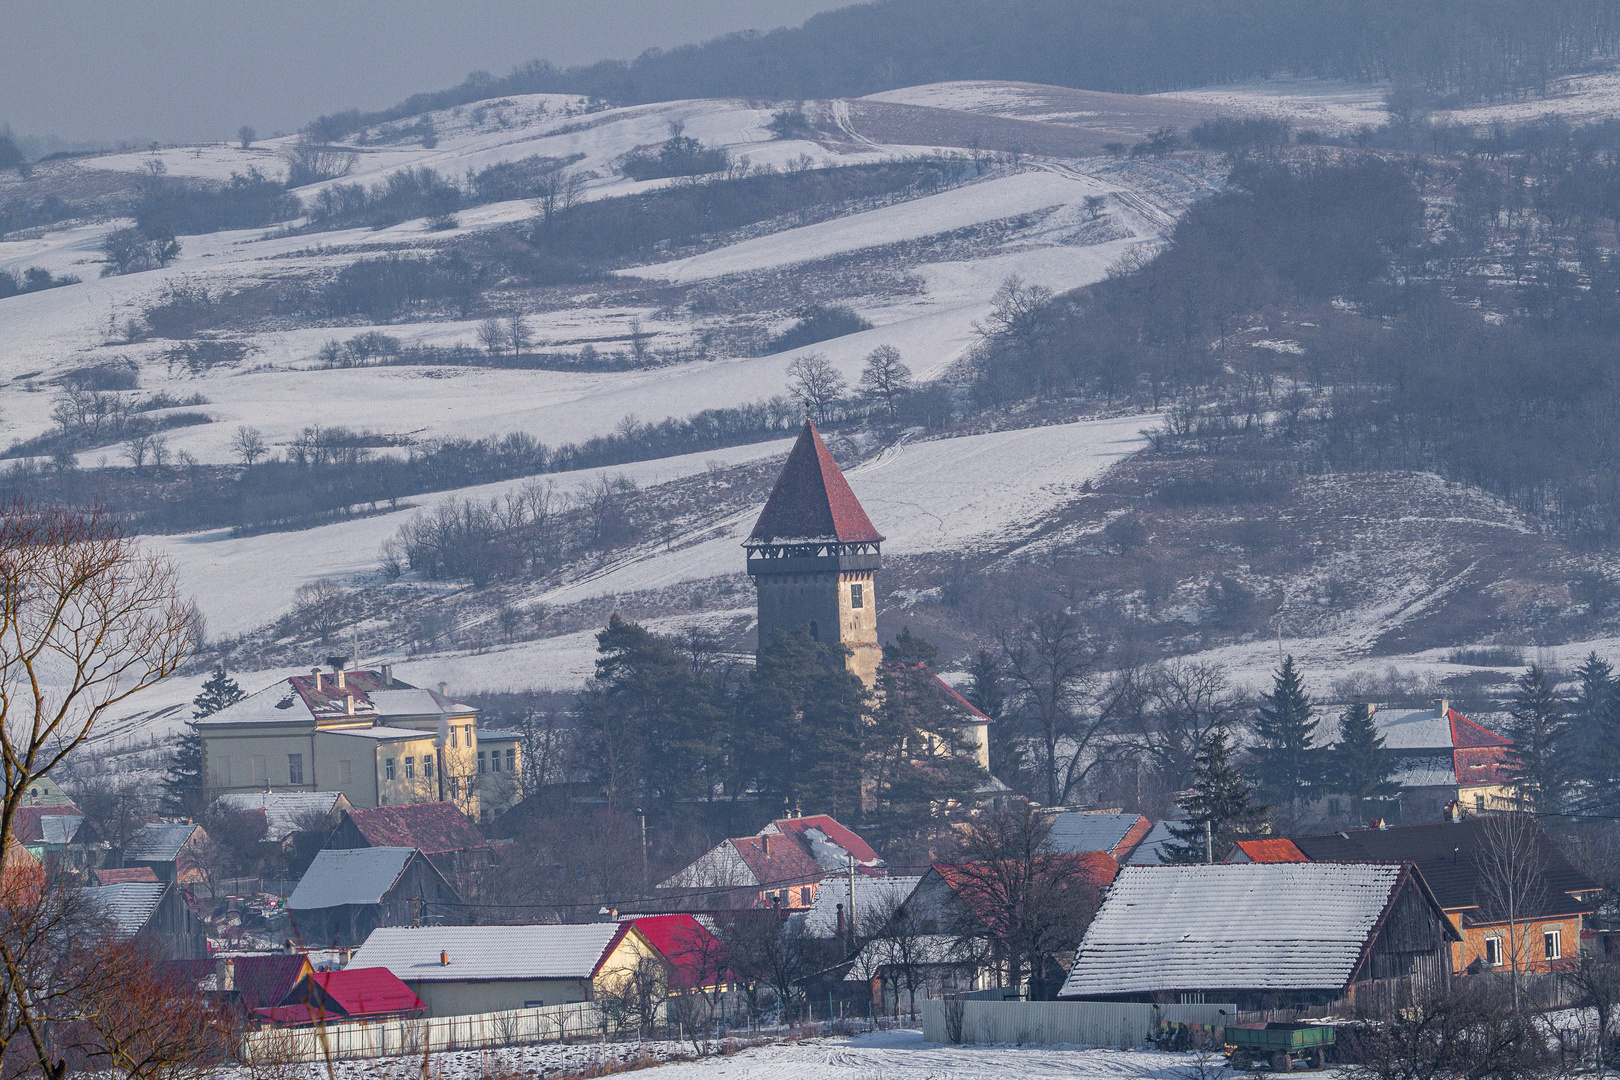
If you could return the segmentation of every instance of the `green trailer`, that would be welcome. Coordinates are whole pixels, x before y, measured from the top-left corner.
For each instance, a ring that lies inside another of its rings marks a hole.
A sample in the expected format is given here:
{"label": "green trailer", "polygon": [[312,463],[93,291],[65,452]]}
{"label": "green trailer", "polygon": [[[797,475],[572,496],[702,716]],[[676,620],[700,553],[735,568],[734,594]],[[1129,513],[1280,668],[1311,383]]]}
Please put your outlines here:
{"label": "green trailer", "polygon": [[1275,1022],[1266,1024],[1231,1025],[1224,1029],[1229,1061],[1234,1068],[1253,1070],[1264,1064],[1274,1071],[1287,1071],[1297,1068],[1321,1069],[1325,1063],[1326,1048],[1334,1044],[1336,1032],[1332,1025],[1304,1022]]}

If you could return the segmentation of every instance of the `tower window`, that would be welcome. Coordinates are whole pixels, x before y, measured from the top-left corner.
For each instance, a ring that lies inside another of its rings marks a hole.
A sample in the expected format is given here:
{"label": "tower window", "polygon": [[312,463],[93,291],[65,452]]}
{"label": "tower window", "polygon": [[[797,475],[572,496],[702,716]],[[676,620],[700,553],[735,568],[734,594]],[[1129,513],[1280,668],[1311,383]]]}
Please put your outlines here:
{"label": "tower window", "polygon": [[814,641],[819,641],[819,630],[818,623],[813,619],[809,624],[810,635]]}
{"label": "tower window", "polygon": [[851,607],[854,609],[859,609],[864,607],[863,585],[859,583],[851,584]]}

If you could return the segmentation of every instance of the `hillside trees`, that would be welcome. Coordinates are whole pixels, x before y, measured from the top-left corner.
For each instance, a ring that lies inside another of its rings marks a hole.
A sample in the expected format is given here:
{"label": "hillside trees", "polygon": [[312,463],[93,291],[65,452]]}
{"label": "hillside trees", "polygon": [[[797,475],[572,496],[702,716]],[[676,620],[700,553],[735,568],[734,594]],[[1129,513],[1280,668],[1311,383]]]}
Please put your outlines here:
{"label": "hillside trees", "polygon": [[1002,641],[1004,677],[1009,690],[1009,712],[1033,753],[1038,788],[1046,805],[1061,805],[1104,762],[1116,717],[1109,708],[1089,708],[1087,692],[1102,660],[1100,646],[1088,636],[1075,616],[1059,611],[1036,616]]}

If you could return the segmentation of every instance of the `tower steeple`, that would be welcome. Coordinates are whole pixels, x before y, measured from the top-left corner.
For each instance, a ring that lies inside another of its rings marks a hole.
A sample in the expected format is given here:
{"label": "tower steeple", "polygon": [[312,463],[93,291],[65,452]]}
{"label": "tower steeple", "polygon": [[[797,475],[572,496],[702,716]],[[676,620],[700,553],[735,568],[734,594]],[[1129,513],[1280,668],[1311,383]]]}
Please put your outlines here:
{"label": "tower steeple", "polygon": [[774,630],[808,629],[818,640],[839,642],[851,648],[850,670],[872,686],[882,654],[877,640],[874,577],[881,564],[881,535],[870,521],[812,423],[806,423],[746,544],[747,569],[757,588],[759,637],[762,647]]}

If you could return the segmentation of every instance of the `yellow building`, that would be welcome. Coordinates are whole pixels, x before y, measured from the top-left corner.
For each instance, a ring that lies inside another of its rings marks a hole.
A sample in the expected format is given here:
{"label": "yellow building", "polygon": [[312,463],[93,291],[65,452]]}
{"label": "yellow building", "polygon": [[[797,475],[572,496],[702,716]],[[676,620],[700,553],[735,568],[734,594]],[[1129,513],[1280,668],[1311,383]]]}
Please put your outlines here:
{"label": "yellow building", "polygon": [[209,799],[233,793],[306,791],[339,792],[356,808],[448,800],[476,820],[501,812],[520,798],[521,752],[516,733],[480,730],[476,708],[434,691],[418,688],[393,678],[390,667],[379,670],[312,670],[310,675],[289,677],[193,724],[203,741],[203,770]]}

